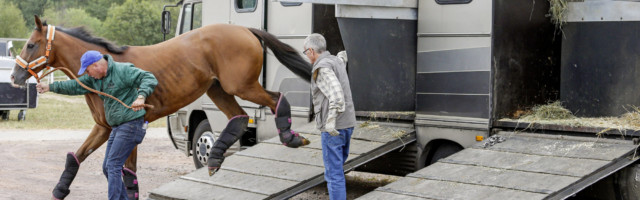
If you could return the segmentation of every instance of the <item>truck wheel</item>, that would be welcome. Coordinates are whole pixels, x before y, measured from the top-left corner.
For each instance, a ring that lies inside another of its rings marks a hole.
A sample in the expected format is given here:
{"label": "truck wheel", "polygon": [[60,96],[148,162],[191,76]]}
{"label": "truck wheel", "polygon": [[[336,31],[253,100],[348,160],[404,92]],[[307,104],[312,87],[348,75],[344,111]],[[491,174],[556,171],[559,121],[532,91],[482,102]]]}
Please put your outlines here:
{"label": "truck wheel", "polygon": [[8,120],[9,118],[10,111],[8,110],[4,111],[0,111],[0,114],[2,118],[2,120]]}
{"label": "truck wheel", "polygon": [[20,121],[24,121],[26,118],[26,112],[25,110],[21,110],[20,112],[19,110],[18,116],[18,120]]}
{"label": "truck wheel", "polygon": [[618,184],[618,192],[620,197],[625,200],[630,199],[640,199],[640,164],[633,164],[628,166],[617,173],[616,181]]}
{"label": "truck wheel", "polygon": [[196,169],[200,168],[207,165],[207,160],[211,149],[215,141],[219,137],[219,133],[214,133],[211,128],[207,118],[199,123],[195,130],[194,135],[192,139],[192,151],[193,159]]}
{"label": "truck wheel", "polygon": [[433,155],[431,160],[429,164],[432,164],[443,158],[445,158],[463,149],[461,146],[455,144],[449,143],[443,143],[437,148]]}

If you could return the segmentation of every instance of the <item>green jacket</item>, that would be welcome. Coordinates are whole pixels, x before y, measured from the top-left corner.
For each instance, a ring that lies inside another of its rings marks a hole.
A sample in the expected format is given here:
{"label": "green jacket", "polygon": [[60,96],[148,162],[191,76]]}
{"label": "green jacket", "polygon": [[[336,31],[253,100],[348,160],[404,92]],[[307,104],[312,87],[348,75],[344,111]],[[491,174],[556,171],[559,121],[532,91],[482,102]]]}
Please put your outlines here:
{"label": "green jacket", "polygon": [[[95,79],[87,75],[80,76],[78,80],[89,87],[111,95],[119,99],[129,106],[137,99],[138,95],[142,95],[146,98],[153,92],[155,87],[158,83],[154,75],[151,73],[135,67],[132,63],[125,63],[115,62],[110,55],[103,56],[108,62],[108,68],[106,76],[101,79]],[[107,123],[112,126],[116,126],[121,124],[141,117],[147,112],[143,109],[136,112],[125,107],[115,100],[105,96],[99,95],[103,101]],[[69,81],[55,82],[50,85],[50,91],[61,94],[72,95],[82,95],[90,92],[82,87],[74,80],[67,80]]]}

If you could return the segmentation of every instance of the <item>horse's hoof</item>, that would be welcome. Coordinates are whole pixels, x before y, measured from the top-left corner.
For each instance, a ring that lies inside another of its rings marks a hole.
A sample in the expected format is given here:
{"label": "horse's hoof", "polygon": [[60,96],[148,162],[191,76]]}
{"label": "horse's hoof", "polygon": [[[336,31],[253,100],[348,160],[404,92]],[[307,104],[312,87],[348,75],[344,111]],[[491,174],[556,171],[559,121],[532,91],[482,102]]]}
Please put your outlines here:
{"label": "horse's hoof", "polygon": [[220,159],[212,158],[210,157],[208,161],[208,168],[209,176],[213,176],[220,168],[224,160],[224,157]]}
{"label": "horse's hoof", "polygon": [[209,176],[213,176],[219,169],[219,167],[210,167],[208,168]]}
{"label": "horse's hoof", "polygon": [[309,140],[306,138],[302,136],[300,136],[302,143],[301,147],[302,146],[305,146],[310,144],[310,140]]}

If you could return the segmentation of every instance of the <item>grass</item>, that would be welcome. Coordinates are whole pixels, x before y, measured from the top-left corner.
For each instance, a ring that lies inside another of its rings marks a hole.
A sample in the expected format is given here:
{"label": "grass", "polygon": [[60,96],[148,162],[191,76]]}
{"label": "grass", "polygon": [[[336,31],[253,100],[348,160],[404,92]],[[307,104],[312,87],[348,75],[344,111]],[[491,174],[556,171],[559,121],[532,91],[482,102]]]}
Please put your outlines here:
{"label": "grass", "polygon": [[[12,110],[10,115],[9,120],[0,120],[0,129],[91,129],[95,124],[94,120],[86,103],[83,95],[77,96],[69,96],[50,93],[45,93],[38,96],[38,104],[36,108],[27,110],[26,119],[25,121],[18,121],[18,110]],[[166,120],[162,118],[150,123],[150,127],[166,127]]]}

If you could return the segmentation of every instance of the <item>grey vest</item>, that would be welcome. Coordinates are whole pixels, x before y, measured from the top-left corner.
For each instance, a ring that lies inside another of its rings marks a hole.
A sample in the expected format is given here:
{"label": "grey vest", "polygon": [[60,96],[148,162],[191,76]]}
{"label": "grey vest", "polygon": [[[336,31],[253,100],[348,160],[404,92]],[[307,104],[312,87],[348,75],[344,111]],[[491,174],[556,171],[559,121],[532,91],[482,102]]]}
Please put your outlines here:
{"label": "grey vest", "polygon": [[[338,113],[336,120],[336,125],[335,129],[343,129],[353,127],[355,127],[356,123],[355,112],[351,93],[350,86],[345,64],[338,58],[332,55],[327,51],[326,51],[320,55],[314,64],[312,71],[313,72],[320,68],[325,67],[333,70],[342,87],[344,95],[345,107],[345,111],[341,113]],[[329,101],[320,90],[312,76],[311,85],[311,93],[313,96],[314,111],[318,129],[323,131],[328,115]]]}

